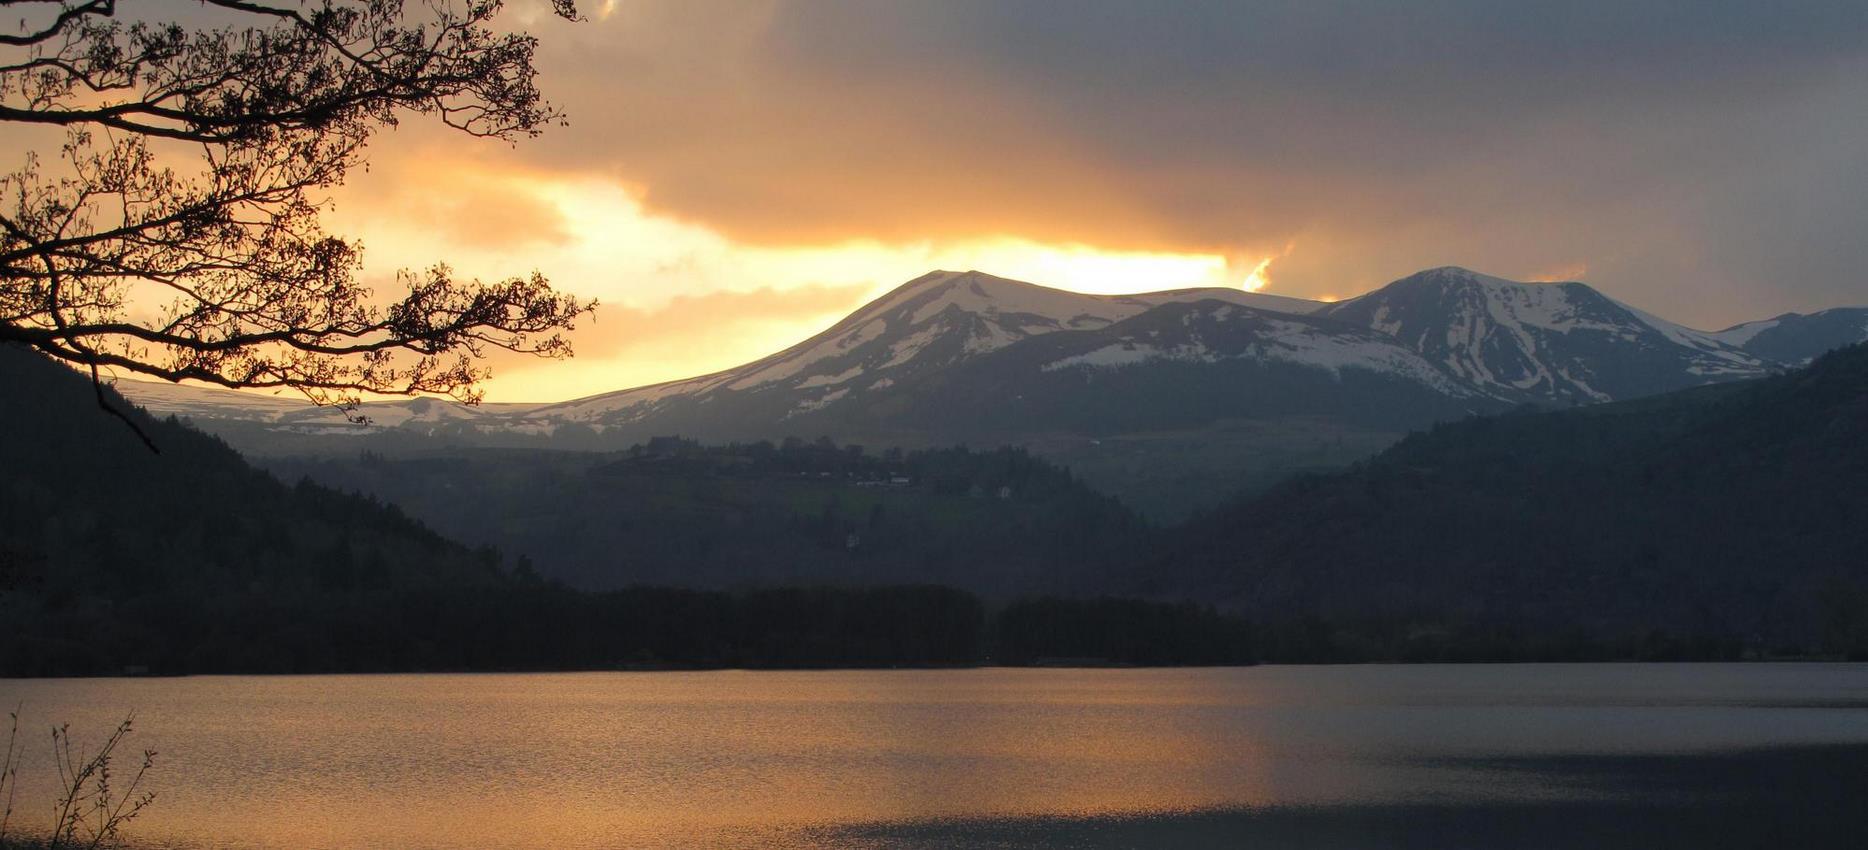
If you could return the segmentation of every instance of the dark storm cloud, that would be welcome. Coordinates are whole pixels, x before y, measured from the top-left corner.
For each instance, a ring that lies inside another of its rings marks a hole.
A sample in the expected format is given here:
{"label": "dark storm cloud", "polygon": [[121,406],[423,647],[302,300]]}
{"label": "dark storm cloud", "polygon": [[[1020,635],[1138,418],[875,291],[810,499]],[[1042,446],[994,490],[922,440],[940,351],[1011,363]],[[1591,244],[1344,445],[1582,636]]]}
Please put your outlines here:
{"label": "dark storm cloud", "polygon": [[1868,3],[1482,3],[1156,2],[684,3],[624,3],[604,25],[549,32],[547,84],[576,120],[536,149],[561,166],[605,169],[641,188],[651,208],[716,227],[739,239],[777,244],[859,237],[914,241],[1005,234],[1126,249],[1222,251],[1248,260],[1290,249],[1271,269],[1277,290],[1346,295],[1423,266],[1457,262],[1516,277],[1580,275],[1633,302],[1707,325],[1773,310],[1867,300],[1868,241],[1856,237],[1868,205]]}

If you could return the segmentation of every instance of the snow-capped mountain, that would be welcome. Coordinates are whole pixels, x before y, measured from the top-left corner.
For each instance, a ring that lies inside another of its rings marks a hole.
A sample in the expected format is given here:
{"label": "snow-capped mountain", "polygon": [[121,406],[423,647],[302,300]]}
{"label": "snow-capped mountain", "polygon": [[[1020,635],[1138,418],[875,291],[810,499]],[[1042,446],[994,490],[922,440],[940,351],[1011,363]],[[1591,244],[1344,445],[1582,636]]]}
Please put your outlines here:
{"label": "snow-capped mountain", "polygon": [[359,428],[339,414],[282,398],[125,382],[119,389],[154,411],[213,421],[241,420],[284,432],[356,434],[382,430],[536,438],[573,431],[619,443],[670,432],[705,438],[917,433],[934,442],[984,432],[1007,439],[1055,428],[1103,434],[1144,420],[1181,427],[1210,418],[1268,415],[1352,415],[1402,429],[1442,416],[1524,402],[1564,404],[1623,399],[1711,382],[1756,376],[1805,360],[1818,350],[1868,338],[1868,307],[1752,322],[1716,334],[1687,329],[1620,303],[1581,283],[1519,283],[1446,266],[1421,272],[1354,299],[1331,304],[1218,288],[1107,296],[1073,293],[973,272],[934,272],[908,282],[802,343],[746,365],[710,375],[552,404],[463,406],[423,399],[365,405],[372,428]]}
{"label": "snow-capped mountain", "polygon": [[1787,313],[1771,319],[1745,323],[1710,335],[1718,340],[1765,359],[1791,365],[1800,365],[1827,351],[1868,340],[1868,307],[1830,309],[1808,314]]}
{"label": "snow-capped mountain", "polygon": [[676,401],[697,401],[727,394],[796,396],[790,407],[792,415],[817,410],[864,391],[885,389],[911,377],[978,357],[1034,337],[1057,332],[1098,330],[1168,303],[1215,300],[1254,308],[1301,314],[1324,306],[1319,302],[1219,288],[1188,289],[1120,296],[1091,295],[1049,288],[979,273],[938,271],[912,280],[865,306],[826,331],[784,351],[746,365],[707,376],[600,395],[537,409],[528,418],[616,424],[645,420]]}
{"label": "snow-capped mountain", "polygon": [[1678,326],[1615,301],[1582,283],[1519,283],[1453,267],[1444,267],[1419,272],[1365,295],[1320,309],[1316,314],[1366,327],[1391,337],[1484,393],[1502,399],[1539,402],[1596,402],[1630,398],[1716,381],[1761,376],[1778,365],[1714,335]]}
{"label": "snow-capped mountain", "polygon": [[1196,429],[1217,422],[1315,416],[1369,427],[1401,430],[1441,418],[1503,406],[1450,372],[1381,334],[1321,316],[1278,312],[1218,299],[1166,303],[1103,328],[1047,335],[904,381],[818,415],[823,422],[860,426],[859,434],[929,429],[952,439],[1006,440],[1021,434],[1095,434]]}

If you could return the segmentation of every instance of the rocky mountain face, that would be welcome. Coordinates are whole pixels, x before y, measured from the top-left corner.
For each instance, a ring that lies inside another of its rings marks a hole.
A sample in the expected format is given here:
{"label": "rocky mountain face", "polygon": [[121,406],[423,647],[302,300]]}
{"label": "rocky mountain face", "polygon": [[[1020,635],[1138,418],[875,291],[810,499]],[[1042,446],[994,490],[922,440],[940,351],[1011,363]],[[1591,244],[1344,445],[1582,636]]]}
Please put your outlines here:
{"label": "rocky mountain face", "polygon": [[1355,299],[1324,307],[1317,314],[1373,329],[1446,368],[1474,390],[1502,399],[1540,403],[1586,403],[1631,398],[1713,381],[1762,376],[1778,364],[1711,335],[1675,325],[1619,303],[1580,283],[1517,283],[1453,267],[1422,271]]}

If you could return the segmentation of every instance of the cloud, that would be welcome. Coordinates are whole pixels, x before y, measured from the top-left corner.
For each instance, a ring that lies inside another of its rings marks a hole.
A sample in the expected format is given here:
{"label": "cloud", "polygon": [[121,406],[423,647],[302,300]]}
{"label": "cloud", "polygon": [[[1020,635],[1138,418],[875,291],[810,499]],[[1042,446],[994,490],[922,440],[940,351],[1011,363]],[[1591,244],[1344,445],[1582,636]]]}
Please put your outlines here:
{"label": "cloud", "polygon": [[433,235],[442,246],[492,252],[543,251],[564,247],[572,241],[571,223],[561,209],[532,192],[528,174],[512,165],[491,167],[470,151],[450,154],[437,151],[432,142],[380,157],[369,174],[353,180],[350,188],[338,193],[341,220],[350,225],[378,229],[388,222],[401,229],[418,229]]}
{"label": "cloud", "polygon": [[556,400],[721,370],[764,356],[824,328],[862,304],[873,293],[869,286],[811,285],[782,290],[766,288],[740,292],[722,291],[674,298],[656,309],[606,307],[570,335],[577,357],[568,361],[549,361],[501,352],[487,361],[496,374],[488,386],[489,397],[504,401]]}
{"label": "cloud", "polygon": [[[1838,230],[1868,213],[1868,178],[1858,166],[1868,152],[1868,7],[1858,3],[1581,2],[1522,4],[1443,0],[1403,4],[1328,2],[942,2],[938,3],[628,2],[602,23],[542,30],[546,87],[574,122],[520,151],[532,165],[601,175],[635,188],[650,211],[702,225],[742,244],[789,245],[859,239],[938,242],[1005,236],[1102,248],[1268,256],[1292,244],[1273,287],[1303,293],[1375,284],[1424,266],[1453,261],[1522,276],[1585,263],[1603,286],[1707,320],[1818,300],[1857,284],[1868,246]],[[1759,219],[1804,225],[1796,235]]]}
{"label": "cloud", "polygon": [[[472,148],[399,133],[396,148],[378,153],[377,167],[345,188],[328,223],[366,244],[365,273],[387,299],[395,288],[394,271],[447,262],[459,277],[487,280],[543,272],[558,289],[603,302],[572,338],[579,356],[568,363],[499,356],[490,397],[501,402],[554,400],[684,377],[737,365],[804,338],[869,298],[935,268],[988,269],[1004,275],[1086,291],[1115,293],[1194,286],[1240,286],[1259,258],[1153,252],[1113,252],[1090,246],[1004,238],[951,242],[889,243],[866,239],[802,245],[760,245],[737,242],[712,229],[649,212],[635,194],[613,180],[535,168],[504,147]],[[521,222],[485,222],[480,226],[514,228],[548,221],[550,238],[504,234],[476,238],[452,221],[440,225],[429,211],[495,207],[533,211]]]}
{"label": "cloud", "polygon": [[[1701,327],[1867,300],[1868,94],[1868,4],[1857,2],[1734,3],[1704,0],[1578,0],[1537,3],[1443,0],[1383,4],[1342,0],[929,0],[840,4],[786,0],[621,0],[582,24],[556,20],[538,2],[515,4],[513,22],[538,34],[542,88],[572,121],[514,147],[470,139],[413,118],[372,140],[370,171],[354,174],[328,221],[336,232],[363,238],[371,276],[446,260],[465,276],[496,278],[542,270],[561,288],[606,302],[569,364],[501,361],[495,399],[562,398],[728,367],[799,339],[879,291],[935,267],[976,268],[1034,282],[1108,292],[1244,282],[1268,257],[1269,292],[1347,298],[1424,267],[1455,263],[1518,279],[1581,277],[1628,303]],[[28,138],[0,128],[0,142]]]}
{"label": "cloud", "polygon": [[709,339],[741,333],[747,325],[772,323],[785,324],[827,316],[841,317],[857,308],[871,293],[868,286],[811,285],[785,290],[765,288],[742,292],[722,291],[678,296],[656,309],[606,309],[588,326],[591,332],[579,341],[578,354],[598,359],[637,348],[665,348],[670,345],[706,347]]}

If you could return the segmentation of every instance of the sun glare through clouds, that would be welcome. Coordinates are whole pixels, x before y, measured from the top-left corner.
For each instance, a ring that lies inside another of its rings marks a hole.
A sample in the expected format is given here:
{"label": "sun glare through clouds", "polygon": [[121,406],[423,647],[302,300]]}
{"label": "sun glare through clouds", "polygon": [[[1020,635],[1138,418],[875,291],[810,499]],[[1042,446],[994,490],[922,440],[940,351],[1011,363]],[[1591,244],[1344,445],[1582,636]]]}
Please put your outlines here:
{"label": "sun glare through clouds", "polygon": [[654,213],[626,188],[608,180],[519,173],[459,161],[414,165],[411,171],[445,170],[450,180],[363,185],[337,208],[347,230],[364,237],[368,273],[385,281],[394,268],[423,267],[443,257],[461,274],[488,278],[544,272],[557,287],[602,301],[602,310],[572,335],[578,357],[569,363],[514,358],[494,363],[495,378],[487,387],[490,401],[553,401],[697,375],[739,365],[811,336],[875,296],[934,269],[977,270],[1003,277],[1087,293],[1117,294],[1197,287],[1264,288],[1272,258],[1243,262],[1218,254],[1105,250],[1084,244],[1052,244],[1008,236],[941,242],[893,243],[867,239],[815,245],[761,245],[741,243],[707,227]]}
{"label": "sun glare through clouds", "polygon": [[1243,290],[1257,292],[1263,290],[1269,283],[1268,271],[1273,259],[1269,256],[1260,260],[1246,277],[1242,285]]}

